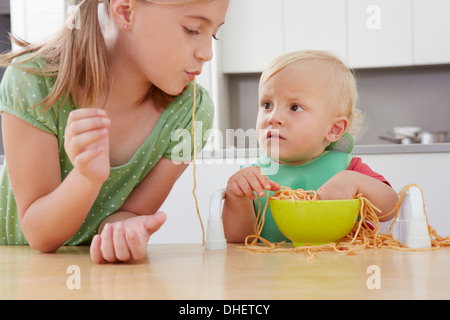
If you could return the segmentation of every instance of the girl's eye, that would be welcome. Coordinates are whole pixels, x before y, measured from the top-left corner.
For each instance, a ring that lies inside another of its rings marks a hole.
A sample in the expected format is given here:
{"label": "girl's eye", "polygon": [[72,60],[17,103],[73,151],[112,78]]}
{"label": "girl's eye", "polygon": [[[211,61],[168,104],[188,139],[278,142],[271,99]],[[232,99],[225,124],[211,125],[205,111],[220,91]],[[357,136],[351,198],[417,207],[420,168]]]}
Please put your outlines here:
{"label": "girl's eye", "polygon": [[299,112],[304,111],[304,108],[302,106],[298,105],[292,105],[290,108],[291,110],[295,112]]}
{"label": "girl's eye", "polygon": [[[200,31],[196,30],[193,30],[186,27],[183,27],[185,32],[190,35],[191,35],[195,36],[200,34]],[[215,33],[212,37],[216,40],[220,40],[219,39]]]}
{"label": "girl's eye", "polygon": [[184,27],[185,32],[190,35],[199,35],[199,31],[197,30],[192,30],[186,27]]}

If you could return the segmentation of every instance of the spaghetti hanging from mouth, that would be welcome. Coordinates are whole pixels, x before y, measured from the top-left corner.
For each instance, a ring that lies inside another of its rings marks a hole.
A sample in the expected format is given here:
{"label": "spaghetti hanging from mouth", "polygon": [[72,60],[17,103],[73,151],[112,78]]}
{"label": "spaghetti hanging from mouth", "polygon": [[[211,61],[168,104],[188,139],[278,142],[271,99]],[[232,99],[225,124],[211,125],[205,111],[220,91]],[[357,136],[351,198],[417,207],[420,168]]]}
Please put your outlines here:
{"label": "spaghetti hanging from mouth", "polygon": [[197,77],[194,77],[193,84],[193,96],[192,119],[192,123],[191,130],[193,145],[193,182],[194,184],[192,192],[194,198],[197,214],[202,231],[202,246],[204,246],[205,240],[205,232],[203,222],[200,213],[198,204],[198,200],[195,192],[196,190],[197,185],[196,176],[196,161],[197,147],[195,137],[195,114],[197,101],[196,78]]}

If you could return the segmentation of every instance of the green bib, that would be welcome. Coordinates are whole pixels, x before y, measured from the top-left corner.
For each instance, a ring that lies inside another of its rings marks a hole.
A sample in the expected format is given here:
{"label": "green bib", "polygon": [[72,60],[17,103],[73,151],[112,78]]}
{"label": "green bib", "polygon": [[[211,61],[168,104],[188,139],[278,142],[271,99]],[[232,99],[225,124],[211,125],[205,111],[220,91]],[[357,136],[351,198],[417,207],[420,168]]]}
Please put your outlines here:
{"label": "green bib", "polygon": [[[263,173],[267,175],[269,179],[283,186],[292,188],[293,189],[316,190],[336,174],[347,169],[352,159],[352,155],[343,152],[331,151],[325,151],[323,154],[316,158],[303,164],[293,166],[280,164],[273,161],[269,156],[265,155],[258,159],[256,165],[261,168]],[[262,237],[272,242],[289,241],[278,229],[270,211],[269,205],[265,215],[265,223],[261,233]],[[261,204],[261,210],[263,210],[266,203],[266,197],[260,198]],[[256,213],[259,209],[258,199],[254,199]],[[275,192],[271,191],[269,197]]]}

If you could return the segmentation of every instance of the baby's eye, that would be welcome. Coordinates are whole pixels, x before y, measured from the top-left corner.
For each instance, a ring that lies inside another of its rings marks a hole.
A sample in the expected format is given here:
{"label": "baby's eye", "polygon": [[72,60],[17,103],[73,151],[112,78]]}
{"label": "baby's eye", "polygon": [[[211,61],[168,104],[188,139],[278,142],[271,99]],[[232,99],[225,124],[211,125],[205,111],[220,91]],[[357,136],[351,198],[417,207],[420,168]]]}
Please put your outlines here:
{"label": "baby's eye", "polygon": [[291,110],[295,112],[299,112],[304,111],[304,108],[302,106],[298,105],[293,105],[290,107],[290,111]]}
{"label": "baby's eye", "polygon": [[269,102],[263,102],[261,105],[263,109],[268,110],[269,110],[273,107],[272,106]]}

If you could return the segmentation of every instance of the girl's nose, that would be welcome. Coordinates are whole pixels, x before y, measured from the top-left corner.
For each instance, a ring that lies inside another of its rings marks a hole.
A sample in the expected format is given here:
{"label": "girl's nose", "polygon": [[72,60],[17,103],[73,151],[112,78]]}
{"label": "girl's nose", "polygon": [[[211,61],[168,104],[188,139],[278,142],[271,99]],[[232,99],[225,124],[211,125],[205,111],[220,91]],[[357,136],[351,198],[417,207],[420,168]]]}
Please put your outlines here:
{"label": "girl's nose", "polygon": [[203,43],[199,46],[195,52],[195,57],[203,63],[212,60],[213,56],[212,41],[211,39],[208,41],[203,41]]}

